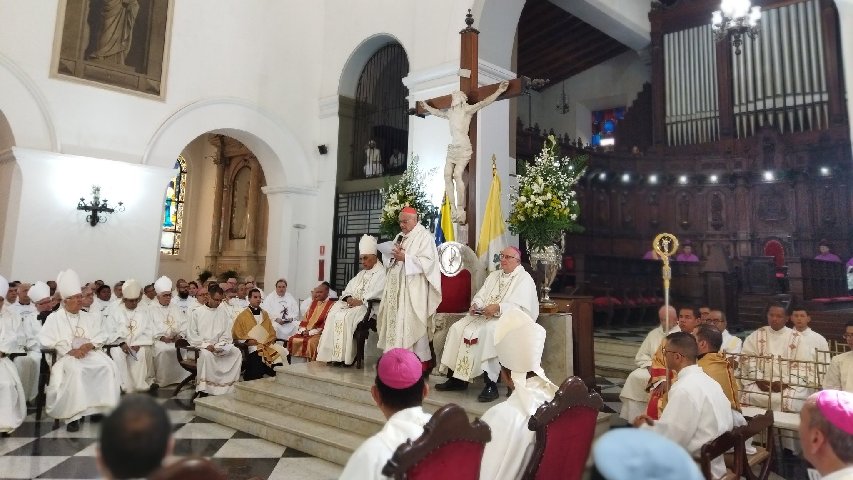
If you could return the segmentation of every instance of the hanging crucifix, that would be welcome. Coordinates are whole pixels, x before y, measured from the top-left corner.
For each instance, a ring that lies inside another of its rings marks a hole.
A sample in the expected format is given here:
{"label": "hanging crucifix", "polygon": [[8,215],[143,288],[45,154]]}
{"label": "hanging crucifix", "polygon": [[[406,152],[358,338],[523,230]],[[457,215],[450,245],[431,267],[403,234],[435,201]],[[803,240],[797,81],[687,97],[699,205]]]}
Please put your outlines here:
{"label": "hanging crucifix", "polygon": [[[478,31],[473,26],[474,21],[470,8],[464,22],[468,25],[461,32],[460,89],[449,95],[417,102],[417,107],[410,112],[419,116],[429,114],[448,119],[452,139],[448,149],[444,173],[446,193],[450,202],[453,220],[457,224],[465,224],[476,225],[476,202],[474,196],[469,194],[476,189],[477,111],[497,100],[501,100],[516,97],[522,94],[524,85],[522,78],[479,87],[478,82]],[[476,240],[474,235],[469,235],[468,244],[474,249]],[[462,174],[468,167],[468,183],[463,182]]]}

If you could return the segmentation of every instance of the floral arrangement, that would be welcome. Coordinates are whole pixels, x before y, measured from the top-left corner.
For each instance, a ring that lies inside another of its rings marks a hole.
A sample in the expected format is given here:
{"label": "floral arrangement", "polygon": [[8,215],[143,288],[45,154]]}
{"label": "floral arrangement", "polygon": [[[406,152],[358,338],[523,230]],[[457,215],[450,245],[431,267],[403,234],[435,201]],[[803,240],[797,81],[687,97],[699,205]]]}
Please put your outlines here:
{"label": "floral arrangement", "polygon": [[559,158],[559,149],[555,137],[551,134],[546,140],[542,150],[528,167],[517,176],[518,186],[511,188],[511,196],[512,210],[507,221],[511,232],[524,237],[530,249],[539,249],[559,242],[562,232],[583,231],[577,221],[580,210],[574,186],[585,173],[587,156],[567,157]]}
{"label": "floral arrangement", "polygon": [[418,210],[420,221],[425,227],[429,227],[431,221],[437,214],[438,209],[429,200],[424,188],[425,178],[435,174],[436,169],[423,173],[419,170],[418,157],[413,155],[405,172],[393,183],[386,179],[385,187],[380,191],[384,201],[380,225],[380,234],[386,238],[393,238],[401,231],[398,221],[399,214],[403,207],[410,206]]}

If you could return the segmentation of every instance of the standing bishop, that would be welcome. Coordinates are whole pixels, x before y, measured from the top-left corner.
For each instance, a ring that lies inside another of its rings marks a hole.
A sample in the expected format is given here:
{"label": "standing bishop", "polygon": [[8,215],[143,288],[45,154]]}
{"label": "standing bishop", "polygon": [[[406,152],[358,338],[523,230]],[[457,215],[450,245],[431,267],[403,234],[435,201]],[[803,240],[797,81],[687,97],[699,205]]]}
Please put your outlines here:
{"label": "standing bishop", "polygon": [[112,314],[109,318],[112,325],[111,343],[118,345],[109,349],[109,353],[117,365],[121,381],[121,390],[126,393],[132,393],[149,390],[154,382],[153,347],[153,341],[156,330],[148,309],[140,306],[142,290],[138,282],[134,279],[129,279],[124,283],[121,303],[113,307]]}
{"label": "standing bishop", "polygon": [[154,284],[156,294],[155,301],[148,308],[154,328],[153,359],[155,382],[158,386],[165,386],[181,382],[189,373],[181,367],[177,360],[175,344],[176,339],[185,337],[188,324],[185,314],[178,305],[171,303],[172,297],[172,281],[167,277],[161,276]]}
{"label": "standing bishop", "polygon": [[238,381],[242,362],[242,354],[239,349],[234,346],[232,338],[232,322],[224,308],[219,308],[224,295],[222,289],[215,285],[208,287],[209,299],[206,304],[199,307],[192,311],[191,317],[187,333],[187,340],[191,345],[200,349],[197,361],[197,392],[214,395],[228,394],[233,388],[233,384]]}
{"label": "standing bishop", "polygon": [[532,277],[521,265],[521,253],[516,247],[507,247],[500,254],[501,269],[489,274],[483,286],[474,297],[467,316],[453,324],[448,332],[441,360],[440,370],[443,374],[446,370],[449,379],[444,383],[436,385],[438,391],[467,389],[469,383],[482,373],[486,385],[477,399],[484,402],[492,401],[498,398],[497,380],[500,373],[500,366],[494,340],[495,327],[500,316],[512,309],[519,309],[530,318],[538,319],[539,307],[535,283]]}
{"label": "standing bishop", "polygon": [[390,252],[391,259],[386,274],[386,285],[379,308],[377,324],[379,336],[378,347],[384,351],[394,348],[405,348],[414,352],[423,363],[424,371],[428,371],[431,354],[427,333],[427,321],[436,311],[441,299],[440,275],[437,250],[432,235],[419,223],[417,210],[407,206],[401,210],[398,219],[402,231],[397,237]]}
{"label": "standing bishop", "polygon": [[362,320],[367,312],[369,301],[380,299],[386,283],[386,273],[384,267],[378,262],[376,238],[368,235],[363,235],[359,243],[359,252],[362,269],[346,286],[339,301],[334,304],[327,317],[326,325],[319,341],[317,360],[349,365],[355,360],[356,352],[356,346],[353,337],[356,327]]}
{"label": "standing bishop", "polygon": [[39,336],[42,347],[55,349],[59,358],[51,370],[50,382],[46,390],[46,412],[54,418],[66,421],[68,431],[79,431],[79,419],[84,416],[106,414],[118,404],[120,393],[120,379],[116,365],[101,349],[109,333],[103,326],[99,315],[81,311],[82,301],[81,282],[75,271],[69,270],[60,273],[57,279],[57,288],[64,304],[47,318]]}

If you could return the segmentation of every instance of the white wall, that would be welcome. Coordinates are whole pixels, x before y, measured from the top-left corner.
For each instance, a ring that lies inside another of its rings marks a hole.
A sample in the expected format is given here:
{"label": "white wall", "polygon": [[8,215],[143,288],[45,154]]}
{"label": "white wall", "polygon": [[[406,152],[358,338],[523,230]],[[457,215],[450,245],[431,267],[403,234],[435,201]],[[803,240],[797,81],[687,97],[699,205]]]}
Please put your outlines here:
{"label": "white wall", "polygon": [[[571,110],[563,116],[554,108],[560,103],[562,91],[562,83],[557,83],[538,93],[533,94],[532,116],[535,123],[545,130],[553,128],[557,134],[568,133],[573,140],[580,136],[585,142],[589,141],[591,134],[591,111],[617,107],[630,107],[645,82],[651,81],[650,68],[638,53],[629,51],[565,80],[565,89]],[[528,122],[527,97],[519,100],[519,115],[526,126]]]}

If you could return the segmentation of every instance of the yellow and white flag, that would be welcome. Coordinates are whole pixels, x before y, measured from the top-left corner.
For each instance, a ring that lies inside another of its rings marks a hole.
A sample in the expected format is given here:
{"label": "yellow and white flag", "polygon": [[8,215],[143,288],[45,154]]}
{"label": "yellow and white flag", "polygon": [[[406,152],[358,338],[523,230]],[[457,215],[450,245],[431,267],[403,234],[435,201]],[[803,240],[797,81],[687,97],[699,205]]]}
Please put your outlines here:
{"label": "yellow and white flag", "polygon": [[479,234],[476,252],[480,260],[487,268],[489,272],[494,271],[500,268],[500,252],[507,246],[504,234],[505,230],[504,220],[501,209],[501,184],[493,158],[492,173],[493,173],[491,185]]}

